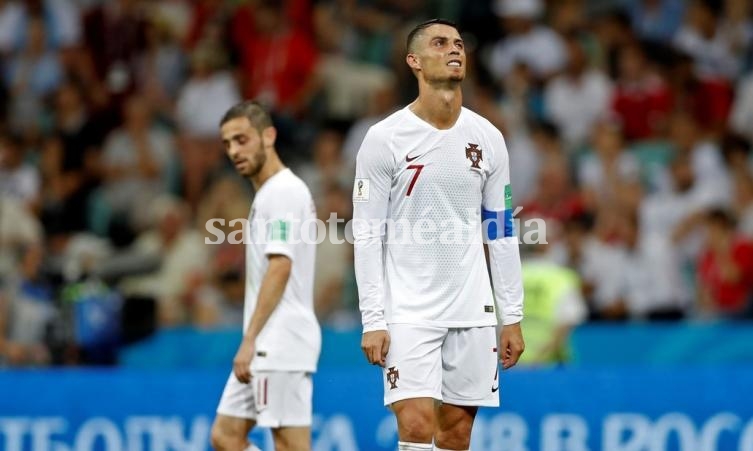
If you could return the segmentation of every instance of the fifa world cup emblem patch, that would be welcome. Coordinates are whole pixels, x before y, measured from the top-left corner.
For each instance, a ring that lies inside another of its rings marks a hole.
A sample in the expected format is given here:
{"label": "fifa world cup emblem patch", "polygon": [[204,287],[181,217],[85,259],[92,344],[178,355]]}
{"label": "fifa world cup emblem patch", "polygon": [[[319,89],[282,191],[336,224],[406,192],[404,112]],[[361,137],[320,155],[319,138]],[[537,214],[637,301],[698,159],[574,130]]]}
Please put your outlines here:
{"label": "fifa world cup emblem patch", "polygon": [[396,389],[397,387],[396,383],[399,378],[399,372],[394,366],[389,368],[386,376],[387,380],[390,384],[390,389]]}
{"label": "fifa world cup emblem patch", "polygon": [[466,154],[466,158],[471,161],[471,168],[480,169],[479,163],[482,161],[482,149],[479,148],[477,144],[468,143],[468,147],[465,150]]}

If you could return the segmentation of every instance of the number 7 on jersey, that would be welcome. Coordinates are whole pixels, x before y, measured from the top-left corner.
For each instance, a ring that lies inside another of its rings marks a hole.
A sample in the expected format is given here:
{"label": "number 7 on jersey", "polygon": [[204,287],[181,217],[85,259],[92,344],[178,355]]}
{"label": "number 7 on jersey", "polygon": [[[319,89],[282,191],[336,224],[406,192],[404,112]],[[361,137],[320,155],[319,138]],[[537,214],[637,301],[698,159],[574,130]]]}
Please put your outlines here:
{"label": "number 7 on jersey", "polygon": [[407,166],[407,169],[411,170],[415,170],[415,172],[412,178],[407,191],[406,193],[406,197],[410,195],[417,180],[424,166],[423,164],[418,164],[416,165],[411,165]]}

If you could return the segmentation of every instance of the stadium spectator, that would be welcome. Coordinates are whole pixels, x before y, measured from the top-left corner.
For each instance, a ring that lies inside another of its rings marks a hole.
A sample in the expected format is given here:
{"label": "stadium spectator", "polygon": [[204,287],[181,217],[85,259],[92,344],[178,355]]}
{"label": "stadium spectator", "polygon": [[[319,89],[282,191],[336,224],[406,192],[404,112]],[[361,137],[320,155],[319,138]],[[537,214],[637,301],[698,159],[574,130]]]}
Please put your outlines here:
{"label": "stadium spectator", "polygon": [[354,61],[351,54],[354,50],[347,46],[353,41],[346,37],[354,31],[340,25],[341,15],[334,4],[320,4],[317,9],[315,24],[317,42],[321,53],[320,62],[317,66],[317,77],[321,78],[324,112],[328,118],[342,120],[352,120],[373,112],[372,102],[380,103],[377,95],[394,88],[395,77],[390,69],[378,65]]}
{"label": "stadium spectator", "polygon": [[524,318],[522,322],[523,335],[527,348],[520,360],[520,365],[549,365],[568,362],[571,357],[569,346],[571,330],[588,319],[588,309],[583,298],[578,274],[570,268],[558,264],[546,258],[548,245],[539,244],[528,246],[529,254],[524,254],[523,273],[523,282],[526,299],[524,306]]}
{"label": "stadium spectator", "polygon": [[549,23],[554,30],[561,35],[565,36],[576,33],[590,33],[588,24],[589,18],[586,2],[579,0],[566,0],[558,3],[548,5],[550,9]]}
{"label": "stadium spectator", "polygon": [[343,134],[335,129],[321,129],[312,146],[312,163],[304,165],[298,168],[298,174],[308,187],[316,203],[323,201],[327,185],[331,183],[349,185],[348,179],[352,177],[352,169],[345,166],[346,161],[342,156]]}
{"label": "stadium spectator", "polygon": [[575,254],[580,256],[579,265],[577,269],[583,281],[585,291],[590,308],[591,318],[596,320],[621,321],[629,319],[629,306],[625,291],[624,254],[619,243],[620,235],[620,229],[625,219],[623,212],[613,207],[602,207],[595,215],[595,220],[592,233],[584,238],[578,239],[578,235],[583,233],[589,229],[577,225],[573,228],[570,247],[575,251],[578,244],[583,247]]}
{"label": "stadium spectator", "polygon": [[665,42],[670,41],[680,26],[682,22],[684,7],[682,0],[629,0],[627,4],[633,28],[639,37],[646,40],[661,42]]}
{"label": "stadium spectator", "polygon": [[722,201],[729,198],[729,188],[723,156],[716,141],[707,137],[703,132],[700,125],[690,113],[678,111],[670,117],[668,135],[671,145],[676,153],[689,156],[695,180],[705,189],[714,194],[717,201]]}
{"label": "stadium spectator", "polygon": [[624,214],[620,224],[621,255],[622,280],[621,295],[625,300],[626,306],[631,318],[636,319],[663,320],[678,320],[686,317],[690,297],[683,276],[680,263],[669,240],[664,235],[641,233],[636,215]]}
{"label": "stadium spectator", "polygon": [[[43,203],[41,217],[47,234],[52,238],[64,238],[70,233],[86,230],[88,226],[88,208],[89,196],[98,183],[99,162],[99,147],[107,130],[106,122],[93,115],[85,105],[80,86],[65,82],[55,94],[55,131],[44,144],[40,157],[40,170],[43,180]],[[59,250],[55,244],[50,251],[56,254]]]}
{"label": "stadium spectator", "polygon": [[516,188],[515,197],[520,200],[520,205],[527,205],[532,198],[539,184],[539,177],[542,165],[549,159],[553,159],[559,164],[569,164],[564,153],[562,141],[559,136],[559,130],[555,125],[547,121],[543,121],[532,124],[530,135],[520,134],[509,139],[509,147],[511,170],[511,182]]}
{"label": "stadium spectator", "polygon": [[243,276],[245,272],[245,250],[242,242],[235,242],[242,237],[243,229],[241,219],[246,219],[251,201],[247,188],[241,185],[239,178],[227,175],[212,184],[200,202],[197,213],[197,227],[199,232],[212,242],[217,241],[217,237],[212,233],[207,221],[219,219],[210,225],[221,231],[227,239],[209,246],[210,264],[206,278],[195,298],[197,313],[192,319],[205,327],[242,326],[245,281]]}
{"label": "stadium spectator", "polygon": [[40,176],[37,166],[26,162],[24,143],[19,135],[10,133],[0,134],[0,196],[12,197],[21,203],[31,212],[37,212],[39,207],[41,184]]}
{"label": "stadium spectator", "polygon": [[155,126],[149,104],[146,98],[132,96],[125,102],[123,114],[124,122],[122,126],[112,132],[104,143],[101,160],[103,175],[101,194],[111,221],[118,221],[130,228],[138,228],[139,223],[144,224],[145,206],[149,200],[166,192],[167,170],[170,161],[174,159],[174,137],[166,130]]}
{"label": "stadium spectator", "polygon": [[582,197],[575,188],[566,161],[563,157],[554,157],[550,157],[542,162],[537,178],[538,182],[532,197],[527,202],[522,204],[521,218],[541,218],[545,220],[561,223],[574,216],[584,211],[585,207]]}
{"label": "stadium spectator", "polygon": [[699,228],[705,211],[713,206],[723,204],[726,198],[724,193],[715,192],[702,185],[695,174],[690,156],[686,154],[680,154],[672,161],[670,169],[670,189],[664,192],[657,192],[647,197],[640,207],[640,228],[643,233],[660,235],[671,240],[677,251],[682,264],[696,260],[702,243],[702,239]]}
{"label": "stadium spectator", "polygon": [[690,0],[687,11],[686,22],[674,37],[673,43],[676,48],[690,55],[694,59],[696,74],[702,78],[731,80],[738,76],[740,69],[740,61],[733,51],[734,41],[729,40],[731,36],[721,32],[719,21],[723,7],[723,2],[716,0]]}
{"label": "stadium spectator", "polygon": [[149,99],[156,111],[160,113],[164,119],[171,120],[172,111],[180,89],[186,79],[188,70],[188,62],[185,54],[179,45],[178,33],[165,16],[159,15],[150,20],[147,24],[146,33],[146,47],[138,59],[137,74],[137,88],[140,95]]}
{"label": "stadium spectator", "polygon": [[661,134],[666,125],[666,120],[671,108],[671,95],[668,87],[664,81],[650,65],[642,48],[637,44],[627,44],[619,49],[617,56],[617,76],[612,103],[612,107],[622,123],[625,138],[630,141],[652,138]]}
{"label": "stadium spectator", "polygon": [[154,298],[158,302],[160,323],[164,325],[192,324],[194,314],[199,312],[193,309],[194,291],[200,288],[205,282],[207,274],[210,248],[204,244],[203,234],[192,227],[190,211],[184,201],[168,196],[162,196],[154,200],[149,207],[154,226],[139,235],[133,245],[133,250],[144,254],[160,256],[161,265],[158,271],[152,274],[127,278],[123,280],[120,288],[128,295],[140,295]]}
{"label": "stadium spectator", "polygon": [[361,143],[369,128],[397,109],[397,97],[398,99],[397,87],[393,79],[392,83],[387,83],[379,89],[372,92],[368,104],[369,109],[361,118],[354,122],[348,130],[344,138],[342,154],[346,161],[347,167],[351,168],[355,167],[357,153]]}
{"label": "stadium spectator", "polygon": [[190,19],[187,27],[184,45],[190,50],[193,50],[209,41],[213,44],[219,44],[216,42],[217,36],[212,36],[212,34],[216,34],[225,22],[227,12],[221,0],[198,0],[200,1],[190,2],[191,11],[189,15]]}
{"label": "stadium spectator", "polygon": [[[359,326],[359,318],[357,314],[358,299],[355,284],[355,278],[353,264],[353,246],[345,240],[345,222],[336,223],[331,221],[326,223],[326,239],[317,244],[317,269],[314,280],[314,301],[317,315],[323,323],[342,328],[350,328]],[[332,213],[346,221],[352,217],[351,190],[331,182],[325,189],[321,200],[318,204],[319,208],[318,216],[320,220],[327,221]],[[328,238],[333,235],[340,243]]]}
{"label": "stadium spectator", "polygon": [[276,0],[263,0],[258,3],[254,13],[254,23],[253,32],[234,44],[238,47],[244,79],[243,89],[244,97],[257,99],[276,111],[285,115],[296,117],[304,111],[319,85],[319,81],[315,75],[318,58],[318,51],[307,34],[291,25],[286,17],[284,3]]}
{"label": "stadium spectator", "polygon": [[178,97],[175,115],[181,130],[191,136],[202,137],[212,136],[216,131],[217,122],[227,107],[240,99],[240,95],[235,80],[229,72],[224,70],[225,62],[225,56],[221,49],[205,46],[200,46],[191,53],[191,72],[190,77],[183,86]]}
{"label": "stadium spectator", "polygon": [[590,68],[587,55],[580,37],[576,35],[570,35],[565,40],[568,60],[564,73],[552,79],[546,86],[544,95],[546,112],[549,117],[559,128],[566,143],[569,148],[578,148],[586,143],[591,129],[596,122],[606,116],[609,110],[612,93],[611,83],[604,73],[594,68]]}
{"label": "stadium spectator", "polygon": [[47,345],[48,331],[52,322],[58,314],[52,288],[48,282],[43,278],[40,270],[44,255],[42,247],[38,245],[19,246],[19,269],[13,278],[9,272],[5,274],[8,278],[0,288],[0,365],[4,363],[14,366],[43,365],[50,362],[51,356]]}
{"label": "stadium spectator", "polygon": [[134,88],[136,80],[135,74],[138,55],[143,51],[145,44],[146,20],[144,16],[143,3],[137,0],[117,0],[104,2],[87,11],[83,18],[85,42],[99,79],[104,81],[108,91],[115,96],[123,96]]}
{"label": "stadium spectator", "polygon": [[747,173],[753,170],[753,157],[751,154],[751,142],[743,136],[732,132],[726,134],[721,140],[720,144],[724,165],[725,177],[731,180],[733,175],[737,173]]}
{"label": "stadium spectator", "polygon": [[739,62],[741,68],[746,68],[746,64],[750,63],[751,52],[750,43],[753,42],[753,6],[748,0],[725,0],[723,12],[718,29],[723,41],[727,43],[733,55]]}
{"label": "stadium spectator", "polygon": [[19,2],[11,0],[0,0],[0,53],[6,55],[17,49],[20,45],[24,12],[23,5]]}
{"label": "stadium spectator", "polygon": [[732,85],[727,81],[722,79],[706,78],[699,77],[693,70],[693,61],[691,57],[683,53],[669,54],[670,65],[668,78],[670,85],[673,110],[688,113],[693,116],[703,132],[717,138],[724,133],[732,105]]}
{"label": "stadium spectator", "polygon": [[43,111],[43,103],[48,95],[54,92],[62,81],[63,74],[58,55],[46,42],[46,32],[44,23],[41,18],[33,18],[28,21],[26,42],[22,50],[10,58],[5,75],[5,81],[11,93],[10,118],[14,127],[19,131],[37,128],[41,126],[40,121]]}
{"label": "stadium spectator", "polygon": [[496,43],[492,49],[489,64],[490,70],[497,79],[503,79],[512,73],[516,65],[524,65],[529,69],[536,80],[546,80],[564,68],[566,61],[565,47],[561,37],[548,27],[538,21],[544,11],[544,3],[540,0],[496,0],[494,4],[494,11],[501,20],[503,28],[508,34],[505,38]]}
{"label": "stadium spectator", "polygon": [[578,163],[578,179],[584,201],[590,210],[594,211],[599,204],[613,203],[618,194],[619,186],[623,184],[637,183],[639,179],[639,165],[635,157],[630,153],[626,151],[622,131],[617,123],[603,120],[593,126],[592,141],[593,151],[583,156]]}
{"label": "stadium spectator", "polygon": [[750,313],[751,301],[753,294],[753,243],[740,237],[735,231],[735,219],[728,211],[721,209],[712,209],[705,216],[706,243],[698,262],[699,299],[701,310],[707,314],[726,317],[740,317]]}
{"label": "stadium spectator", "polygon": [[236,82],[231,73],[223,69],[225,62],[221,49],[205,46],[200,46],[191,52],[191,75],[181,89],[176,105],[175,118],[179,126],[179,148],[182,171],[181,187],[184,196],[193,209],[198,204],[202,191],[221,168],[225,161],[216,139],[216,130],[217,124],[225,110],[240,100],[240,93]]}
{"label": "stadium spectator", "polygon": [[598,43],[600,64],[602,68],[607,68],[614,74],[614,69],[617,65],[620,50],[637,42],[637,38],[631,24],[631,20],[629,14],[623,10],[618,8],[616,9],[608,9],[595,17],[594,30]]}

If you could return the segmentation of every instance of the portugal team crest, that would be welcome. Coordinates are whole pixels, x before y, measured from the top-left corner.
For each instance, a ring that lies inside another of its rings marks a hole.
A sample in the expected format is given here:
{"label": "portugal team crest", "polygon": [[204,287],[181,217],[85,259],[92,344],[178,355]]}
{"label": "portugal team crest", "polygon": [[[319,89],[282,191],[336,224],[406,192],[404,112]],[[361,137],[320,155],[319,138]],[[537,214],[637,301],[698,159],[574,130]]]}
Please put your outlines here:
{"label": "portugal team crest", "polygon": [[397,381],[399,378],[399,372],[396,368],[395,366],[388,368],[387,379],[390,384],[390,389],[396,389],[397,387]]}
{"label": "portugal team crest", "polygon": [[480,169],[479,163],[482,161],[482,149],[479,148],[477,144],[468,143],[468,147],[465,149],[466,153],[466,158],[471,161],[471,168]]}

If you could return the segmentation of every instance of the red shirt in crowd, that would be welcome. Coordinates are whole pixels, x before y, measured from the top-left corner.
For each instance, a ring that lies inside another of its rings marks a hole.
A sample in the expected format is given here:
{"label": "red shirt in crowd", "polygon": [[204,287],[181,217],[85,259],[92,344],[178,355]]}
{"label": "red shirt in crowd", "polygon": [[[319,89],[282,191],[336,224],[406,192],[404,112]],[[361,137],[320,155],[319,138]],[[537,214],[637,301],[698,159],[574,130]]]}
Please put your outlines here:
{"label": "red shirt in crowd", "polygon": [[655,135],[657,125],[664,122],[672,107],[672,97],[668,87],[658,76],[647,77],[642,83],[631,84],[621,83],[616,86],[613,97],[612,107],[621,120],[626,139],[631,140],[647,139]]}
{"label": "red shirt in crowd", "polygon": [[721,311],[729,313],[739,312],[745,308],[747,302],[751,302],[753,294],[753,243],[743,240],[736,240],[732,245],[729,256],[738,274],[733,278],[725,277],[722,271],[719,254],[710,249],[706,249],[700,257],[698,268],[699,279],[703,287],[709,292],[716,307]]}
{"label": "red shirt in crowd", "polygon": [[271,103],[277,111],[293,106],[303,88],[314,72],[318,57],[318,53],[311,40],[306,34],[295,29],[290,29],[286,33],[271,35],[258,35],[251,39],[245,40],[241,45],[241,64],[244,74],[247,78],[243,95],[247,98],[256,98]]}

